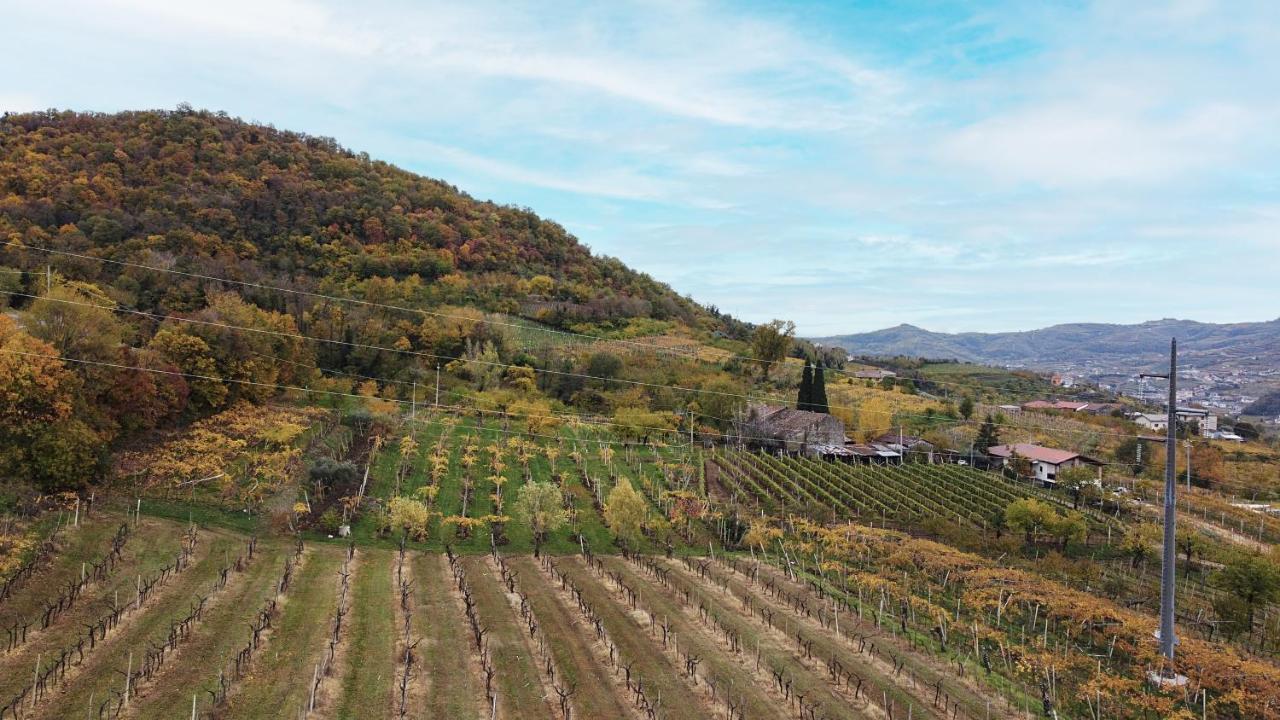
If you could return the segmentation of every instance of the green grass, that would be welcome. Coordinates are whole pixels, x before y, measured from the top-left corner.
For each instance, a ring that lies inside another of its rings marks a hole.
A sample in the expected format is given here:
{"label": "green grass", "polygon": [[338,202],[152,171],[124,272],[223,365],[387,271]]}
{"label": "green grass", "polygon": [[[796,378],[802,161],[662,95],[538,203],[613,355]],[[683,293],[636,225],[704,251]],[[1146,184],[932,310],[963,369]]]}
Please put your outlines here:
{"label": "green grass", "polygon": [[249,639],[248,620],[274,594],[285,556],[292,549],[285,543],[260,541],[254,558],[241,573],[231,573],[227,587],[211,598],[203,618],[173,656],[168,659],[161,675],[141,688],[133,707],[137,717],[158,720],[188,716],[191,705],[191,696],[196,694],[199,711],[208,712],[212,697],[206,690],[216,689],[219,672],[227,667],[232,657]]}
{"label": "green grass", "polygon": [[473,593],[482,626],[488,629],[487,641],[494,666],[499,669],[496,678],[499,708],[504,717],[513,717],[551,720],[556,716],[544,695],[536,651],[526,643],[527,631],[523,622],[510,606],[496,569],[482,557],[472,557],[463,560],[466,576]]}
{"label": "green grass", "polygon": [[[233,553],[242,540],[238,537],[204,533],[197,546],[196,555],[188,567],[152,592],[150,599],[139,610],[129,613],[126,619],[90,652],[74,677],[69,676],[51,702],[44,705],[48,717],[70,717],[83,714],[89,706],[91,697],[97,703],[108,697],[112,690],[121,690],[130,652],[136,667],[141,663],[150,643],[161,643],[167,635],[173,620],[185,616],[199,596],[208,592],[224,562],[223,548]],[[161,548],[162,556],[168,554],[166,562],[177,555],[176,545]]]}
{"label": "green grass", "polygon": [[231,693],[226,716],[244,719],[292,717],[307,703],[314,666],[320,661],[330,631],[337,593],[338,571],[342,564],[342,554],[337,548],[313,548],[285,596],[281,615],[274,623],[268,643],[253,658],[251,670],[237,690]]}
{"label": "green grass", "polygon": [[342,680],[342,698],[337,714],[338,718],[361,718],[381,715],[391,707],[396,677],[396,634],[398,630],[394,611],[399,601],[393,573],[394,554],[381,550],[363,550],[358,552],[352,592],[352,613],[348,620],[350,624],[347,640],[346,673]]}
{"label": "green grass", "polygon": [[415,650],[422,663],[416,671],[415,683],[426,686],[426,701],[420,706],[414,705],[411,715],[416,720],[443,718],[466,720],[487,717],[483,681],[472,669],[472,651],[468,629],[460,601],[455,601],[449,594],[453,581],[444,557],[437,554],[422,554],[412,560],[416,603],[413,617],[414,639],[422,638]]}
{"label": "green grass", "polygon": [[[144,498],[141,502],[141,515],[167,519],[183,523],[191,522],[200,527],[218,527],[252,535],[262,530],[263,520],[261,514],[229,509],[225,507],[196,501],[191,501]],[[137,506],[132,506],[125,509],[131,512]]]}

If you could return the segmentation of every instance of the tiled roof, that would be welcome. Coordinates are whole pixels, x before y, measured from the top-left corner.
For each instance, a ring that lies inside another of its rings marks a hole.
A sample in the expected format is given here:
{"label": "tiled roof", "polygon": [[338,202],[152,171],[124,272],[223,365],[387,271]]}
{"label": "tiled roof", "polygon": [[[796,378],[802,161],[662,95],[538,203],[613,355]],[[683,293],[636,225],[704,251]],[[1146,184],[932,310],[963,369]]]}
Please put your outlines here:
{"label": "tiled roof", "polygon": [[993,456],[1005,458],[1010,457],[1014,454],[1035,461],[1058,465],[1077,458],[1088,460],[1076,452],[1045,447],[1032,444],[1023,443],[1012,445],[1001,445],[988,448],[988,453]]}

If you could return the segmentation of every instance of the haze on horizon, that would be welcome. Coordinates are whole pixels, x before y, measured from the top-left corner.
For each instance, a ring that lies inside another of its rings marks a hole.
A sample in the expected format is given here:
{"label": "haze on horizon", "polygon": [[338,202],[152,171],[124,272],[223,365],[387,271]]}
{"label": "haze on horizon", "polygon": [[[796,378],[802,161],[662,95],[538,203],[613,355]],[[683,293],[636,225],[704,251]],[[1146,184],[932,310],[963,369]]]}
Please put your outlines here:
{"label": "haze on horizon", "polygon": [[563,224],[596,251],[615,256],[696,299],[750,321],[793,318],[804,336],[843,334],[908,323],[939,332],[1027,330],[1067,322],[1131,323],[1173,316],[1215,323],[1280,317],[1280,133],[1279,5],[1188,0],[1156,4],[1093,2],[1051,7],[1009,2],[972,4],[786,3],[372,3],[360,8],[317,0],[235,0],[214,6],[144,0],[2,2],[0,37],[18,63],[0,90],[0,111],[60,108],[103,112],[190,104],[310,134],[332,136],[349,148],[449,182],[476,196],[528,207]]}

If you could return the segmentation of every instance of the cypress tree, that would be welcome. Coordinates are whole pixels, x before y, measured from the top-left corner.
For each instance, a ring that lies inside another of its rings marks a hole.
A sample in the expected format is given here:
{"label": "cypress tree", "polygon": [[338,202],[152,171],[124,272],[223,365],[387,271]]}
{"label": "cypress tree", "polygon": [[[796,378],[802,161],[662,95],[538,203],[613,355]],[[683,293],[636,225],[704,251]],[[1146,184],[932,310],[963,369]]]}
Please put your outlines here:
{"label": "cypress tree", "polygon": [[806,359],[799,388],[797,403],[797,410],[811,410],[813,398],[813,373],[812,368],[808,359]]}
{"label": "cypress tree", "polygon": [[989,448],[1000,444],[999,441],[999,431],[995,424],[992,416],[988,414],[980,428],[975,441],[975,445],[981,452],[985,454]]}
{"label": "cypress tree", "polygon": [[824,370],[821,364],[818,364],[815,369],[811,393],[811,411],[829,414],[829,407],[827,395],[825,388]]}

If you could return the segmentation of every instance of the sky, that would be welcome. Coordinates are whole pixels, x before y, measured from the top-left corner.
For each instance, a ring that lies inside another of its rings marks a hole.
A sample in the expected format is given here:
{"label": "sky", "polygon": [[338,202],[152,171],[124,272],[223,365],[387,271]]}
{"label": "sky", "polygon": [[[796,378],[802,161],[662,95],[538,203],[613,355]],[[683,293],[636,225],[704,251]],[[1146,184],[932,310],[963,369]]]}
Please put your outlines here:
{"label": "sky", "polygon": [[330,2],[322,0],[228,0],[187,4],[173,0],[0,0],[0,39],[9,62],[0,87],[0,110],[70,109],[107,112],[188,104],[336,140],[349,148],[450,183],[476,197],[529,208],[562,224],[597,253],[613,256],[696,299],[751,322],[790,318],[807,337],[865,331],[907,322],[938,331],[1006,331],[1079,321],[1128,323],[1170,317],[1229,322],[1280,318],[1280,3],[1270,2],[753,2]]}

